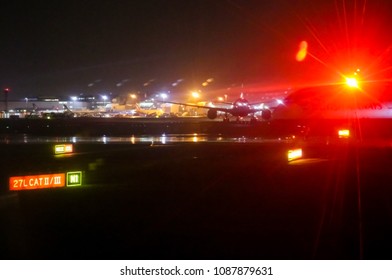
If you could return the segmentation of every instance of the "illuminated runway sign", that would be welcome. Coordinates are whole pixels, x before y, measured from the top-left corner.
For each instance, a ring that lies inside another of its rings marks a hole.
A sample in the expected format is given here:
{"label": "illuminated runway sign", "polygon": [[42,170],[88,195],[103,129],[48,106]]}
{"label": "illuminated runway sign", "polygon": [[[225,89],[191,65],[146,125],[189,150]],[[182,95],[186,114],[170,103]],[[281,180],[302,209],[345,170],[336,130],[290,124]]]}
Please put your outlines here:
{"label": "illuminated runway sign", "polygon": [[73,172],[68,172],[67,175],[67,187],[71,187],[80,186],[82,185],[82,172],[80,171],[75,171]]}
{"label": "illuminated runway sign", "polygon": [[287,155],[288,157],[288,161],[291,161],[302,158],[302,149],[296,149],[292,150],[289,150]]}
{"label": "illuminated runway sign", "polygon": [[59,145],[55,145],[54,151],[55,149],[55,154],[61,154],[72,153],[73,151],[73,145],[71,144],[63,144]]}
{"label": "illuminated runway sign", "polygon": [[9,178],[9,191],[31,190],[38,189],[55,188],[70,187],[75,187],[82,186],[82,171],[72,171],[72,172],[53,174],[32,175],[24,176],[15,176]]}
{"label": "illuminated runway sign", "polygon": [[350,130],[346,129],[341,129],[343,130],[339,130],[338,133],[339,138],[349,138],[350,136]]}
{"label": "illuminated runway sign", "polygon": [[40,175],[22,176],[10,177],[9,182],[9,187],[10,191],[29,190],[37,189],[52,188],[58,188],[66,186],[65,177],[65,173],[59,173],[57,174],[44,174]]}

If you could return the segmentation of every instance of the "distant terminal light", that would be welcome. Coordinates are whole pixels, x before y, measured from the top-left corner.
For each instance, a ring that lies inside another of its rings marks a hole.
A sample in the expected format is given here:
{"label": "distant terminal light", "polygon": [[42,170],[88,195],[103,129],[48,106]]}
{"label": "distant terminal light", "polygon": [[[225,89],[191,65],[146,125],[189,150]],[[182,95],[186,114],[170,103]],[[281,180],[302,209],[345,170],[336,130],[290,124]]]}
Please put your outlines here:
{"label": "distant terminal light", "polygon": [[291,161],[302,158],[303,154],[302,149],[300,148],[298,149],[296,149],[288,150],[287,157],[288,157],[288,161]]}
{"label": "distant terminal light", "polygon": [[349,138],[350,136],[350,130],[346,129],[342,129],[338,130],[338,137],[341,138]]}
{"label": "distant terminal light", "polygon": [[198,99],[196,98],[200,98],[200,94],[198,92],[194,91],[191,93],[191,94],[193,98]]}

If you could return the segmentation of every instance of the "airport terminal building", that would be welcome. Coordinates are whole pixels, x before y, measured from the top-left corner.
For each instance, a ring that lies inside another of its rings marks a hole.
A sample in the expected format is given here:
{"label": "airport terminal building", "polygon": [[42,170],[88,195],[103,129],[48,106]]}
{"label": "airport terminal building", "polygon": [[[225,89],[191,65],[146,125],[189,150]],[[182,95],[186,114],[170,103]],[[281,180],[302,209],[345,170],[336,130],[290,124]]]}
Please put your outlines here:
{"label": "airport terminal building", "polygon": [[[93,96],[66,98],[50,97],[44,96],[42,97],[38,97],[26,98],[19,100],[9,100],[3,99],[0,103],[0,118],[11,117],[22,117],[33,112],[64,112],[64,104],[71,110],[93,110],[103,108],[110,102],[100,100]],[[5,113],[8,112],[8,115]]]}

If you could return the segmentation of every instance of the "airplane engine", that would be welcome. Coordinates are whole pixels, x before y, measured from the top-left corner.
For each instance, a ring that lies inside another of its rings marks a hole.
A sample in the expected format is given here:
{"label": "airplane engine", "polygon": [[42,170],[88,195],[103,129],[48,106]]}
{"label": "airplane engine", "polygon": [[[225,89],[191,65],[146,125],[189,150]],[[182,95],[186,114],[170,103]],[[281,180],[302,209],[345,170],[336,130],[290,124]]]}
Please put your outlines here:
{"label": "airplane engine", "polygon": [[270,110],[266,109],[264,110],[262,110],[262,114],[261,115],[264,120],[269,120],[272,116],[272,114]]}
{"label": "airplane engine", "polygon": [[210,119],[215,119],[217,116],[217,110],[213,109],[209,109],[207,113],[207,117]]}

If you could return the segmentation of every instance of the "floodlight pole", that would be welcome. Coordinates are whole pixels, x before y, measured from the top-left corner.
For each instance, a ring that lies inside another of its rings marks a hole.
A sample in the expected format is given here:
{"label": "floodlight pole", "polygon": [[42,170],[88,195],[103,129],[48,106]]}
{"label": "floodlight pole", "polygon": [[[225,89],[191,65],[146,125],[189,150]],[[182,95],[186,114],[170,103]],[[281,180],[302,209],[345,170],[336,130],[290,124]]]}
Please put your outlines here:
{"label": "floodlight pole", "polygon": [[8,115],[8,98],[9,88],[5,88],[3,91],[5,96],[5,117],[9,116]]}

